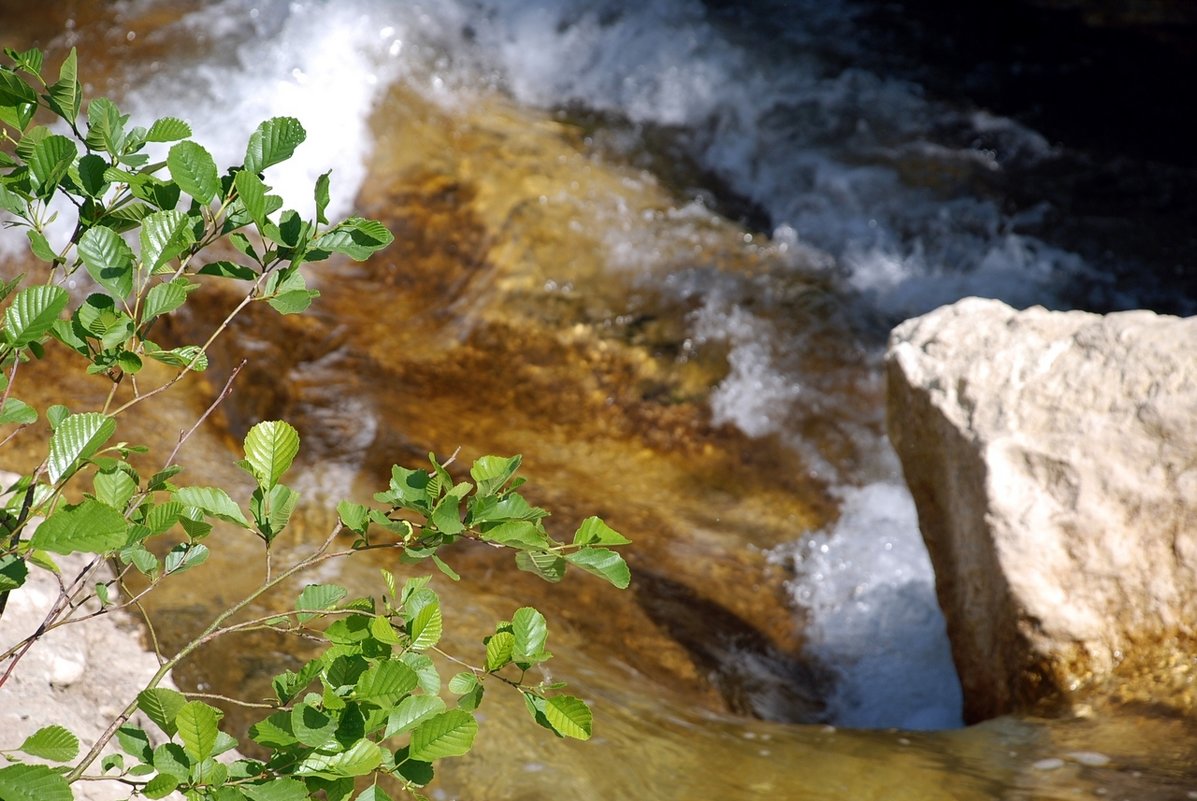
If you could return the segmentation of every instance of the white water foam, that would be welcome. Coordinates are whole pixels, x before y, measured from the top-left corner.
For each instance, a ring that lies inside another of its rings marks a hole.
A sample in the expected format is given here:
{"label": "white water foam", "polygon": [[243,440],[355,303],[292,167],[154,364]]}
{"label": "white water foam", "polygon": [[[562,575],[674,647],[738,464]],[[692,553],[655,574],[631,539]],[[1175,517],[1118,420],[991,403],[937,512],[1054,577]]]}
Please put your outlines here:
{"label": "white water foam", "polygon": [[879,728],[938,729],[962,726],[962,698],[934,589],[931,567],[919,533],[913,502],[904,486],[883,482],[841,490],[841,518],[829,529],[773,552],[773,559],[791,564],[797,576],[792,585],[796,600],[811,612],[808,650],[840,675],[831,702],[838,725]]}

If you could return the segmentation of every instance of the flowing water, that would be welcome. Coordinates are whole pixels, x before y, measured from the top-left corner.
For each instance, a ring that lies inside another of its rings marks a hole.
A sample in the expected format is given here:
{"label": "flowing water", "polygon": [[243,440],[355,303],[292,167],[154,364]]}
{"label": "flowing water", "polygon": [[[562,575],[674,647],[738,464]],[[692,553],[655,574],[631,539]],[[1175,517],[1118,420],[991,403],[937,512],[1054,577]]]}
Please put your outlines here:
{"label": "flowing water", "polygon": [[[305,203],[316,175],[333,167],[334,212],[378,216],[397,234],[396,246],[364,265],[331,262],[308,279],[324,293],[310,315],[283,320],[257,313],[237,324],[213,383],[244,355],[252,361],[197,453],[218,464],[229,442],[262,417],[286,417],[304,434],[303,462],[294,481],[310,501],[286,548],[320,535],[335,497],[368,498],[397,462],[414,466],[427,453],[523,452],[536,501],[553,508],[563,530],[595,511],[632,538],[633,590],[618,594],[583,578],[551,591],[481,551],[465,551],[452,560],[465,581],[441,586],[463,648],[521,604],[536,602],[554,623],[554,668],[596,707],[600,733],[587,745],[558,744],[495,714],[484,721],[487,745],[444,776],[435,798],[957,798],[1192,797],[1197,790],[1197,742],[1191,721],[1127,710],[1051,722],[1007,719],[961,730],[959,691],[912,505],[883,434],[880,353],[890,324],[972,293],[1017,303],[1108,308],[1144,304],[1188,312],[1192,300],[1167,291],[1167,269],[1096,227],[1060,226],[1070,197],[1035,193],[1027,182],[1057,187],[1085,158],[1026,126],[886,71],[865,3],[763,0],[750,4],[549,0],[136,2],[35,4],[0,0],[0,40],[80,48],[94,84],[142,121],[168,113],[189,119],[221,163],[239,162],[251,127],[268,115],[297,115],[310,134],[295,162],[267,176],[283,196]],[[180,635],[256,580],[253,544],[226,537],[204,584],[165,591],[156,615]],[[281,642],[227,642],[180,673],[193,686],[254,692],[290,659]],[[360,558],[320,577],[374,592],[378,566]],[[183,340],[222,311],[218,297],[179,322]],[[20,268],[22,242],[0,238],[6,273]],[[199,385],[192,404],[202,409],[213,388]]]}

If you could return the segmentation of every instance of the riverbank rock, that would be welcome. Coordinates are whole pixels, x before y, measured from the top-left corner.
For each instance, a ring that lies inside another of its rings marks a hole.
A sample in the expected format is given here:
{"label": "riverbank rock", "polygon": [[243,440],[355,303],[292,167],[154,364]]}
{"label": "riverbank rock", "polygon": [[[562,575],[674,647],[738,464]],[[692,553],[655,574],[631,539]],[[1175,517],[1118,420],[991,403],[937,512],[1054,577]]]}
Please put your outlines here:
{"label": "riverbank rock", "polygon": [[1140,311],[1101,315],[1034,308],[1020,312],[993,300],[968,299],[899,325],[892,333],[887,357],[889,430],[918,508],[920,523],[937,576],[937,587],[964,692],[966,720],[976,721],[1054,701],[1109,695],[1193,710],[1197,647],[1197,318],[1181,319]]}
{"label": "riverbank rock", "polygon": [[[132,618],[120,611],[46,633],[30,650],[0,689],[0,749],[16,749],[28,735],[51,723],[65,726],[80,738],[82,754],[95,743],[111,720],[115,719],[158,670],[157,658],[143,647],[140,629]],[[0,650],[34,632],[58,594],[58,586],[52,574],[43,570],[31,570],[27,583],[11,594],[0,622]],[[129,796],[129,787],[114,782],[80,782],[73,786],[76,801],[108,801]],[[85,558],[78,555],[57,560],[64,573],[73,575],[87,563]],[[138,713],[134,722],[152,731],[154,726]],[[7,486],[15,476],[0,471],[0,485]],[[99,773],[97,761],[90,773]],[[173,687],[168,678],[161,686]],[[112,746],[103,753],[117,751]],[[183,797],[172,793],[171,799]]]}

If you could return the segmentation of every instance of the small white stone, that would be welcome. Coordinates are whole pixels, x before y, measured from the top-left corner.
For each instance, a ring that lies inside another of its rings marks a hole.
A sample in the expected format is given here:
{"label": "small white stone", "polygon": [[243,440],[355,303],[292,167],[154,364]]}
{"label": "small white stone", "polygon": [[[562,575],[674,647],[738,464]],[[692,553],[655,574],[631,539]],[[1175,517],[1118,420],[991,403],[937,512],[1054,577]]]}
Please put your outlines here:
{"label": "small white stone", "polygon": [[1083,752],[1072,752],[1065,755],[1070,759],[1080,764],[1093,767],[1098,767],[1108,765],[1111,760],[1108,756],[1097,752],[1081,751]]}
{"label": "small white stone", "polygon": [[1063,760],[1058,758],[1046,758],[1033,763],[1032,767],[1037,770],[1054,770],[1060,768],[1065,764]]}
{"label": "small white stone", "polygon": [[84,675],[86,668],[86,661],[79,654],[60,654],[53,659],[50,672],[50,685],[57,687],[68,687],[79,681]]}

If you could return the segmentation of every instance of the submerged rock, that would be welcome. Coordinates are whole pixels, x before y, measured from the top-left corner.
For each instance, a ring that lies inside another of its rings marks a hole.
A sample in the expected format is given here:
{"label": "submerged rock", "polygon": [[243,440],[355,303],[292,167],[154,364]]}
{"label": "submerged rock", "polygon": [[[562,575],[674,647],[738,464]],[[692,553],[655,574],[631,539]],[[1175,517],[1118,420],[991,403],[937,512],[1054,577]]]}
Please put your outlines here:
{"label": "submerged rock", "polygon": [[1197,646],[1197,362],[1197,319],[1178,319],[1140,310],[1103,316],[1079,312],[1017,311],[995,300],[967,299],[902,324],[892,333],[888,355],[888,427],[916,503],[965,696],[966,719],[975,721],[1081,695],[1150,702],[1192,712]]}

